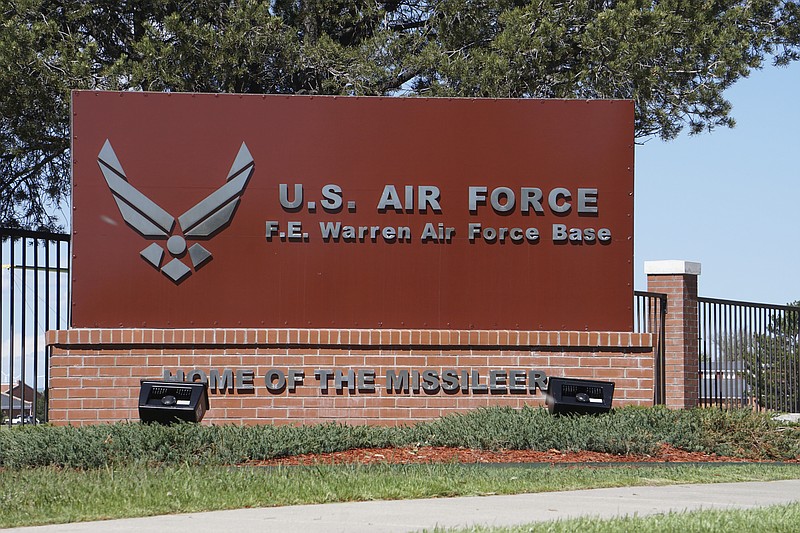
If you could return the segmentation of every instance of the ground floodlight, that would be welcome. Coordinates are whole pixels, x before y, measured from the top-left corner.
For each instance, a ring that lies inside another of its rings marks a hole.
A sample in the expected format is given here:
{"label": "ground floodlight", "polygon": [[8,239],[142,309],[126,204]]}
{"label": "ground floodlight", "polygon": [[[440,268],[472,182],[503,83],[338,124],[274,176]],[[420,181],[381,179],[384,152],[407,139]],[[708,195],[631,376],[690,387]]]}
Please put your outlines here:
{"label": "ground floodlight", "polygon": [[607,413],[611,408],[615,383],[611,382],[551,377],[548,380],[548,389],[546,397],[546,404],[551,414],[586,414]]}
{"label": "ground floodlight", "polygon": [[208,391],[208,383],[196,382],[182,382],[142,380],[139,398],[139,417],[142,422],[154,422],[164,424],[169,424],[181,421],[188,422],[200,422],[209,408]]}

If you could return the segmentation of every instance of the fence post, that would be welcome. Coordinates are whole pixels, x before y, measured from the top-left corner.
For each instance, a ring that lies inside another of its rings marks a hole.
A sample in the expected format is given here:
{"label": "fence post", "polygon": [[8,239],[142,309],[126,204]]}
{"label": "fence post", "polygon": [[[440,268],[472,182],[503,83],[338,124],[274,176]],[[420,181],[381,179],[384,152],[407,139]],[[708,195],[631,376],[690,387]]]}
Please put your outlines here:
{"label": "fence post", "polygon": [[701,271],[701,263],[679,260],[646,261],[644,265],[647,280],[648,292],[667,293],[667,313],[665,319],[665,365],[666,405],[671,408],[684,409],[697,407],[699,397],[699,366],[698,277]]}

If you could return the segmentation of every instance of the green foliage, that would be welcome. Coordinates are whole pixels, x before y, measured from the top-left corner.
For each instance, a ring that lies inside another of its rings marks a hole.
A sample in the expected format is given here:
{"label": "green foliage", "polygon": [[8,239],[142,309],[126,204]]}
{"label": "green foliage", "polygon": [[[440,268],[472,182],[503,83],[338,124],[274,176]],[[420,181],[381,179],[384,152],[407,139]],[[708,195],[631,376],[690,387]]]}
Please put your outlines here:
{"label": "green foliage", "polygon": [[722,455],[751,458],[760,457],[775,459],[800,457],[800,427],[780,427],[767,413],[754,413],[749,410],[724,410],[711,408],[691,412],[699,425],[699,450],[707,450]]}
{"label": "green foliage", "polygon": [[164,426],[153,424],[119,423],[84,427],[27,426],[0,433],[0,465],[13,466],[38,466],[53,465],[81,468],[95,468],[109,465],[137,463],[164,464],[237,464],[252,459],[264,459],[304,453],[324,453],[364,447],[393,446],[391,435],[399,431],[386,428],[329,424],[314,426],[206,426],[191,424]]}
{"label": "green foliage", "polygon": [[778,53],[781,61],[796,59],[797,7],[796,3],[683,0],[649,1],[645,0],[599,1],[587,0],[526,2],[492,1],[478,3],[449,0],[441,3],[435,25],[438,38],[426,48],[429,70],[414,82],[417,91],[440,95],[471,96],[561,98],[634,98],[637,108],[636,130],[638,136],[658,135],[666,139],[673,138],[686,124],[694,134],[722,125],[731,126],[730,106],[721,93],[739,78],[760,67],[765,53]]}
{"label": "green foliage", "polygon": [[76,0],[0,0],[0,226],[54,227],[53,208],[67,198],[69,175],[69,94],[71,89],[93,89],[301,94],[462,96],[466,97],[609,98],[633,99],[636,105],[636,136],[673,138],[686,126],[694,133],[734,124],[723,91],[771,56],[780,64],[798,59],[800,40],[800,6],[793,0],[618,0],[576,0],[527,2],[512,0],[445,0],[439,1],[291,0],[221,2],[209,0],[138,0],[87,2]]}
{"label": "green foliage", "polygon": [[496,450],[503,449],[527,449],[543,451],[554,449],[569,451],[587,450],[619,454],[650,454],[658,447],[658,440],[653,432],[630,415],[634,411],[626,410],[613,412],[603,416],[569,416],[553,417],[543,408],[526,408],[518,411],[510,408],[479,409],[466,415],[456,414],[447,416],[435,421],[418,425],[412,430],[419,442],[434,446],[449,446]]}
{"label": "green foliage", "polygon": [[366,447],[445,446],[495,450],[515,449],[579,451],[583,450],[621,454],[651,454],[664,442],[684,449],[759,459],[784,459],[800,457],[800,428],[780,427],[767,416],[747,411],[698,410],[676,411],[658,408],[625,408],[600,416],[550,416],[545,409],[485,408],[407,427],[355,426],[336,424],[308,426],[209,426],[186,424],[167,426],[126,423],[80,427],[28,426],[0,432],[0,467],[57,466],[90,469],[116,465],[147,464],[231,465],[245,462],[299,454],[333,452]]}

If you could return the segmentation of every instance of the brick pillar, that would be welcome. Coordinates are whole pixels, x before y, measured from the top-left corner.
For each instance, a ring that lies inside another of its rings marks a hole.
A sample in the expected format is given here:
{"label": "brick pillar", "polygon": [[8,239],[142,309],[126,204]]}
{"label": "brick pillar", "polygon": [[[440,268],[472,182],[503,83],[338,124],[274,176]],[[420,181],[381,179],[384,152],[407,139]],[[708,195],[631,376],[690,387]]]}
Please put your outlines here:
{"label": "brick pillar", "polygon": [[646,261],[644,266],[647,279],[648,291],[667,294],[667,311],[665,321],[665,372],[666,406],[682,410],[698,406],[699,386],[699,340],[698,307],[698,277],[701,271],[701,263],[677,260],[667,261]]}

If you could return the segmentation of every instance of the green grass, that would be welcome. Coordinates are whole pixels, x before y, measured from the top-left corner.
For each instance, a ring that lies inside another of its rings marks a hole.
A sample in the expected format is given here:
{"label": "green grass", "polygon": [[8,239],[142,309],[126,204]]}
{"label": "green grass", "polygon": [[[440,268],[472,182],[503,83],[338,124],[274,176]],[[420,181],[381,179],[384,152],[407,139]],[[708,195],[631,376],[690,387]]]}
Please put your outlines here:
{"label": "green grass", "polygon": [[800,478],[800,465],[758,465],[629,467],[621,466],[593,468],[495,466],[447,464],[443,465],[401,465],[289,467],[267,468],[207,467],[177,465],[143,468],[135,465],[82,470],[47,467],[0,470],[0,527],[8,527],[227,509],[313,503],[521,493],[606,487],[794,479]]}
{"label": "green grass", "polygon": [[651,533],[672,533],[678,531],[682,533],[729,533],[754,531],[776,533],[796,533],[800,523],[800,503],[754,509],[738,510],[713,510],[663,514],[644,517],[625,517],[606,520],[583,518],[551,522],[527,524],[511,527],[499,527],[479,526],[462,529],[432,529],[437,533],[570,533],[577,531],[584,533],[610,533],[644,531]]}

